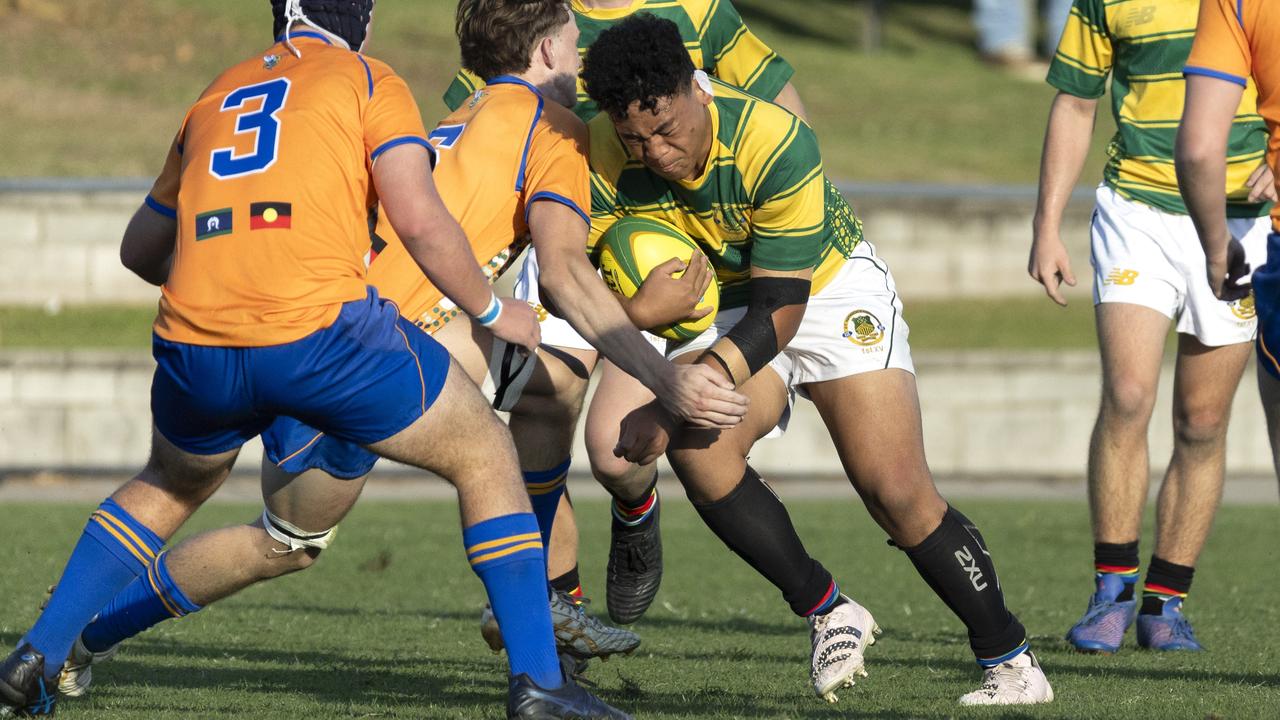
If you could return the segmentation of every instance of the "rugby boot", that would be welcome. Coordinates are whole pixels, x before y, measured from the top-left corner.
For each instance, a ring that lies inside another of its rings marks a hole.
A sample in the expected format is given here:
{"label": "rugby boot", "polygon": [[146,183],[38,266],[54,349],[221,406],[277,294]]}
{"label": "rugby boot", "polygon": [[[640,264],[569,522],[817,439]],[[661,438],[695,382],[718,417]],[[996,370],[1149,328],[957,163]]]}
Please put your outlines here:
{"label": "rugby boot", "polygon": [[838,702],[836,690],[854,686],[855,676],[866,677],[864,654],[867,647],[875,643],[875,636],[881,632],[869,611],[842,594],[842,602],[824,615],[813,615],[809,619],[812,650],[811,657],[811,680],[815,694],[829,703]]}
{"label": "rugby boot", "polygon": [[86,648],[81,637],[78,637],[58,677],[58,693],[70,697],[81,697],[87,693],[93,679],[93,665],[113,659],[118,651],[119,643],[101,652],[92,652]]}
{"label": "rugby boot", "polygon": [[510,677],[507,707],[508,720],[631,720],[631,716],[608,705],[575,683],[573,679],[567,677],[563,686],[553,690],[541,688],[526,674]]}
{"label": "rugby boot", "polygon": [[980,688],[959,698],[959,704],[968,706],[979,705],[1019,705],[1049,703],[1054,699],[1053,691],[1033,653],[1029,649],[1008,660],[985,670]]}
{"label": "rugby boot", "polygon": [[1204,649],[1197,640],[1191,625],[1182,612],[1183,597],[1173,597],[1165,601],[1161,615],[1138,614],[1136,633],[1139,646],[1146,649],[1162,651],[1203,651]]}
{"label": "rugby boot", "polygon": [[1130,600],[1121,602],[1116,600],[1126,584],[1120,576],[1112,574],[1100,574],[1097,580],[1097,591],[1092,595],[1085,615],[1067,632],[1066,639],[1074,649],[1086,653],[1113,654],[1119,650],[1125,633],[1134,620],[1136,601]]}
{"label": "rugby boot", "polygon": [[626,624],[634,623],[645,613],[657,594],[663,573],[662,544],[659,523],[661,502],[656,497],[650,518],[638,526],[631,527],[614,518],[611,527],[611,541],[606,580],[606,597],[609,616],[615,623]]}
{"label": "rugby boot", "polygon": [[44,656],[29,644],[24,644],[9,655],[0,665],[0,715],[10,715],[22,717],[54,714],[56,705],[56,692],[51,692],[44,678]]}
{"label": "rugby boot", "polygon": [[[589,601],[584,598],[580,600],[562,591],[553,591],[549,602],[558,654],[569,656],[580,662],[574,664],[575,672],[580,673],[585,669],[583,661],[593,658],[606,659],[615,654],[629,654],[640,645],[641,640],[634,632],[609,626],[587,613],[585,606]],[[502,651],[504,646],[499,626],[490,608],[486,605],[481,617],[481,634],[488,646],[496,653]]]}

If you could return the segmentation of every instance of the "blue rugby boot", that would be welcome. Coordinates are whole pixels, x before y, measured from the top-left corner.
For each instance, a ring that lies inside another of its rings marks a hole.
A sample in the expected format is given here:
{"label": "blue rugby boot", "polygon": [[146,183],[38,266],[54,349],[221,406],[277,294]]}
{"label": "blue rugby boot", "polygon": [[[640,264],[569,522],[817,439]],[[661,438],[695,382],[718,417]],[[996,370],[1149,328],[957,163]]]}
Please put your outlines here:
{"label": "blue rugby boot", "polygon": [[1172,597],[1165,601],[1161,615],[1144,614],[1138,615],[1136,633],[1139,646],[1146,649],[1161,651],[1204,651],[1203,647],[1198,643],[1191,625],[1182,612],[1183,597]]}
{"label": "blue rugby boot", "polygon": [[1104,573],[1097,575],[1097,590],[1092,596],[1085,614],[1067,633],[1066,639],[1075,650],[1086,653],[1113,654],[1119,650],[1125,633],[1134,620],[1136,600],[1120,601],[1115,600],[1125,588],[1126,583],[1119,575]]}
{"label": "blue rugby boot", "polygon": [[507,712],[508,720],[632,720],[631,716],[611,707],[575,683],[573,679],[566,677],[563,687],[552,690],[541,688],[524,673],[510,678]]}
{"label": "blue rugby boot", "polygon": [[29,644],[24,644],[8,656],[0,665],[0,716],[9,715],[23,717],[55,714],[56,692],[44,678],[44,656]]}

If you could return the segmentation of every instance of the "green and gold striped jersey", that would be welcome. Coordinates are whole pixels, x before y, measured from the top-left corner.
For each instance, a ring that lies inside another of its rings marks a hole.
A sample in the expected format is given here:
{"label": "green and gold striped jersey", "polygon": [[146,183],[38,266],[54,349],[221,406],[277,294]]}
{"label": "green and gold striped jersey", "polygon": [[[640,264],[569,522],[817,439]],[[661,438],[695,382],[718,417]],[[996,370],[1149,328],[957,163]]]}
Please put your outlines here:
{"label": "green and gold striped jersey", "polygon": [[[629,6],[616,9],[587,9],[580,0],[570,0],[580,32],[579,52],[582,56],[601,33],[639,11],[673,21],[678,27],[695,67],[760,97],[772,100],[794,75],[792,67],[749,30],[730,0],[633,0]],[[485,82],[465,70],[460,70],[442,98],[450,110],[455,110]],[[583,121],[588,121],[598,113],[597,106],[589,99],[579,79],[577,105],[573,110]]]}
{"label": "green and gold striped jersey", "polygon": [[825,177],[816,138],[810,127],[785,109],[713,79],[714,99],[708,107],[713,135],[708,161],[701,177],[682,181],[667,181],[630,156],[607,114],[600,114],[589,123],[592,205],[590,248],[617,219],[631,215],[654,217],[671,223],[694,239],[710,258],[721,286],[721,308],[745,306],[751,265],[779,271],[815,268],[812,290],[816,294],[834,277],[862,237],[861,223],[835,187]]}
{"label": "green and gold striped jersey", "polygon": [[[1192,47],[1199,10],[1199,0],[1076,0],[1048,74],[1048,82],[1063,92],[1083,98],[1099,98],[1104,94],[1110,73],[1112,110],[1118,130],[1108,148],[1109,160],[1104,172],[1105,182],[1121,195],[1168,212],[1187,214],[1178,189],[1173,156],[1175,139],[1183,108],[1185,86],[1182,71]],[[1247,178],[1264,158],[1267,130],[1256,110],[1256,92],[1251,82],[1238,108],[1228,145],[1227,210],[1231,217],[1257,217],[1267,213],[1267,204],[1248,202]]]}

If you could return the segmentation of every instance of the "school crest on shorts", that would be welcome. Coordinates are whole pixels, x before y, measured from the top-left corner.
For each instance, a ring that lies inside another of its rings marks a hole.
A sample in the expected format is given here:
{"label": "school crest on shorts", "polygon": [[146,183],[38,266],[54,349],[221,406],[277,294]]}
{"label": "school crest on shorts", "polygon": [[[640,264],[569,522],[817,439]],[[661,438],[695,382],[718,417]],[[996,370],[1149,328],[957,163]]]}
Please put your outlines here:
{"label": "school crest on shorts", "polygon": [[882,322],[870,311],[859,309],[848,314],[843,323],[842,337],[849,339],[854,344],[866,347],[875,345],[881,342],[885,335],[885,328]]}
{"label": "school crest on shorts", "polygon": [[1249,295],[1242,299],[1232,302],[1229,306],[1232,313],[1239,319],[1245,321],[1250,321],[1255,319],[1257,314],[1254,295],[1251,290]]}

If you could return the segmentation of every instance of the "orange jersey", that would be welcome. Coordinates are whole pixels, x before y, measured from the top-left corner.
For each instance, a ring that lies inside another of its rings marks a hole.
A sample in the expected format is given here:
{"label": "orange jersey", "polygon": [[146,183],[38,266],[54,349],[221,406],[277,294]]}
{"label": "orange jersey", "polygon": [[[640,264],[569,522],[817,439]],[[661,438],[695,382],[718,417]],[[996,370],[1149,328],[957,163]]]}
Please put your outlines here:
{"label": "orange jersey", "polygon": [[[477,261],[493,280],[529,242],[528,213],[533,203],[544,200],[562,203],[576,211],[589,226],[590,197],[585,125],[565,107],[544,99],[534,87],[514,77],[501,77],[494,80],[446,118],[428,136],[438,154],[433,177],[443,201],[469,238]],[[402,315],[430,333],[436,330],[459,312],[423,274],[385,219],[380,217],[376,230],[375,255],[369,266],[368,279],[381,295],[399,304]]]}
{"label": "orange jersey", "polygon": [[[1280,35],[1280,9],[1274,1],[1258,0],[1202,0],[1194,44],[1184,72],[1189,75],[1198,74],[1225,80],[1247,88],[1249,77],[1253,79],[1258,95],[1258,111],[1266,122],[1270,136],[1267,155],[1269,166],[1275,171],[1280,153],[1280,47],[1275,44]],[[1271,209],[1273,230],[1280,232],[1280,203]],[[1280,191],[1280,174],[1276,186]]]}
{"label": "orange jersey", "polygon": [[154,210],[177,219],[178,233],[172,269],[163,289],[154,332],[166,340],[199,345],[245,347],[286,344],[332,324],[342,303],[366,297],[364,254],[368,247],[370,212],[376,201],[371,181],[371,166],[382,151],[402,143],[428,144],[419,111],[405,83],[387,65],[334,45],[317,32],[293,32],[298,58],[280,41],[260,55],[230,68],[213,82],[189,111],[146,203]]}

